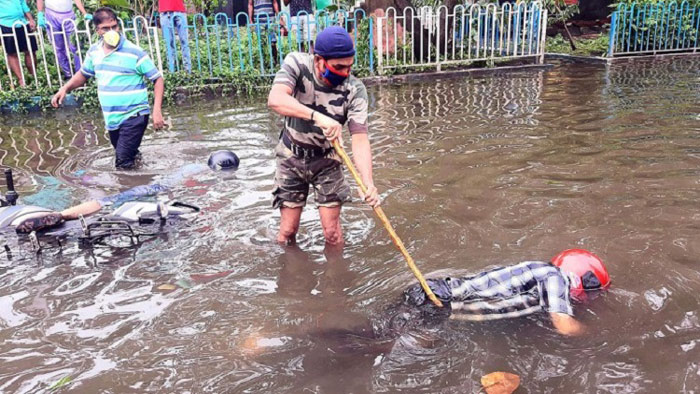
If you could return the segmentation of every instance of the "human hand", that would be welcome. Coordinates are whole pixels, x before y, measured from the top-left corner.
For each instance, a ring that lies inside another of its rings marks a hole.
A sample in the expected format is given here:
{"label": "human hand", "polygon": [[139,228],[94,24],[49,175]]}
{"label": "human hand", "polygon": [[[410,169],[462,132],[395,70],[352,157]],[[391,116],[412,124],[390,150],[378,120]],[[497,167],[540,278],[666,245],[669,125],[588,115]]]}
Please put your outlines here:
{"label": "human hand", "polygon": [[[46,26],[46,21],[44,12],[38,12],[37,17],[37,23],[39,27],[45,28]],[[31,23],[30,21],[30,25],[31,27]]]}
{"label": "human hand", "polygon": [[363,193],[361,188],[359,192],[362,199],[369,205],[374,208],[380,206],[380,199],[377,188],[373,184],[369,184],[367,187],[367,192]]}
{"label": "human hand", "polygon": [[154,128],[155,130],[159,130],[163,128],[165,124],[161,111],[157,110],[153,110],[153,122]]}
{"label": "human hand", "polygon": [[92,21],[93,19],[93,15],[89,13],[86,13],[84,16],[84,20],[87,21]]}
{"label": "human hand", "polygon": [[29,30],[31,31],[35,31],[36,29],[36,22],[32,19],[33,20],[29,20],[28,26],[29,24]]}
{"label": "human hand", "polygon": [[322,129],[324,136],[331,142],[336,139],[340,138],[342,131],[342,125],[333,119],[325,115],[318,112],[319,111],[314,111],[313,116],[315,125]]}
{"label": "human hand", "polygon": [[67,93],[64,89],[59,89],[59,91],[52,97],[51,101],[52,107],[56,108],[60,105],[61,105]]}

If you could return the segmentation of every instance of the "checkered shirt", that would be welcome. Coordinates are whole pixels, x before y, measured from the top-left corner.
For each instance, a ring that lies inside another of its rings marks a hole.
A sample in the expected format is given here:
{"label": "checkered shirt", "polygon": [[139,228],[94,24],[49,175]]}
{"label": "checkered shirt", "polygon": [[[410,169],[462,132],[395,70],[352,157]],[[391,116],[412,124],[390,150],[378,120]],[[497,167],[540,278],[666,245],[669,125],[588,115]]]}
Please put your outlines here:
{"label": "checkered shirt", "polygon": [[559,269],[549,263],[537,261],[526,261],[512,266],[496,268],[470,277],[445,279],[452,292],[451,303],[452,313],[451,318],[461,320],[482,321],[523,316],[541,311],[561,313],[573,316],[573,312],[570,299],[569,280]]}

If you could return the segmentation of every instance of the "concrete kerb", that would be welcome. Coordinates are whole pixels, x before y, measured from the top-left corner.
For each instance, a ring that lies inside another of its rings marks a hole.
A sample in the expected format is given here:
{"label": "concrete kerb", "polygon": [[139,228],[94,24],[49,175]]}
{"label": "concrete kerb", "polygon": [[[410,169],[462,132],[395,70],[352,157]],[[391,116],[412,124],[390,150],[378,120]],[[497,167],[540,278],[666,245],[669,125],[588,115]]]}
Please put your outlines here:
{"label": "concrete kerb", "polygon": [[612,58],[612,63],[620,63],[633,62],[639,60],[662,59],[666,59],[696,57],[700,57],[700,52],[688,52],[684,53],[672,53],[656,54],[642,55],[632,56],[616,57]]}
{"label": "concrete kerb", "polygon": [[612,62],[613,58],[602,57],[596,56],[587,56],[573,55],[557,53],[545,53],[545,61],[557,60],[561,60],[573,63],[596,64],[607,64]]}
{"label": "concrete kerb", "polygon": [[574,63],[597,64],[628,63],[641,60],[658,59],[687,58],[685,57],[700,57],[700,52],[689,52],[685,53],[669,53],[659,54],[637,55],[614,57],[588,56],[574,55],[555,53],[545,53],[545,60],[562,60]]}

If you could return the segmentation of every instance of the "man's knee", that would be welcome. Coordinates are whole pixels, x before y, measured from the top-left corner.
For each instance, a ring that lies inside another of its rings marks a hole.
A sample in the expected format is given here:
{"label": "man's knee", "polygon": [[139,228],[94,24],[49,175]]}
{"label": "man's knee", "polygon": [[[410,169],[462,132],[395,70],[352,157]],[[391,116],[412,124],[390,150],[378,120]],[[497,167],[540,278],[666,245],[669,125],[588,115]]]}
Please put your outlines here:
{"label": "man's knee", "polygon": [[282,224],[279,229],[279,233],[277,239],[278,242],[283,243],[287,243],[294,242],[299,226],[291,224]]}
{"label": "man's knee", "polygon": [[330,228],[324,228],[324,235],[326,242],[331,245],[339,245],[344,242],[342,232],[340,228],[339,223],[338,225],[329,227]]}

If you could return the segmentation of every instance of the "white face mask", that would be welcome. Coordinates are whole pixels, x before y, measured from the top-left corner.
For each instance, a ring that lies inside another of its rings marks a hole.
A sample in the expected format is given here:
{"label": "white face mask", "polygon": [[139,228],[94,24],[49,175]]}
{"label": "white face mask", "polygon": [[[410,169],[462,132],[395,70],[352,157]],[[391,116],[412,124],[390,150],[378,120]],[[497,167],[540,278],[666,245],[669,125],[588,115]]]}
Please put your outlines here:
{"label": "white face mask", "polygon": [[120,37],[119,33],[113,30],[109,30],[111,31],[106,32],[102,37],[105,43],[112,47],[116,47],[120,41]]}

